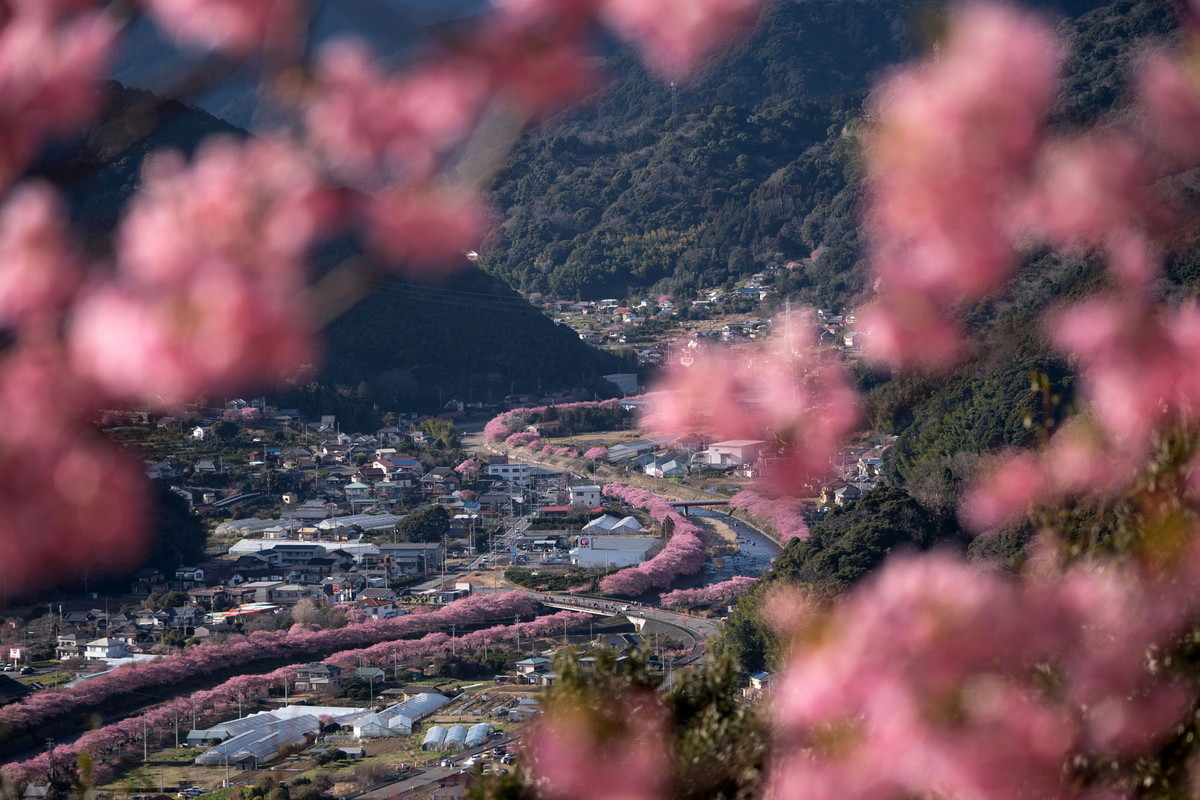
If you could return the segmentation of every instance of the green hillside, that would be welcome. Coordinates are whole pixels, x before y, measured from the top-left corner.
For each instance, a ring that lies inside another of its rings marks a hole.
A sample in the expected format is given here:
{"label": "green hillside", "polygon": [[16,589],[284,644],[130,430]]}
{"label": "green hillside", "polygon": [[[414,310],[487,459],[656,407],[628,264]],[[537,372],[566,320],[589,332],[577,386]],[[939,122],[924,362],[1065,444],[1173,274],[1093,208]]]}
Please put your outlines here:
{"label": "green hillside", "polygon": [[[482,266],[521,291],[593,298],[659,289],[683,294],[757,272],[764,266],[817,257],[791,273],[782,289],[825,306],[847,301],[862,285],[856,220],[858,143],[855,132],[870,85],[889,68],[917,53],[936,28],[940,5],[914,2],[785,0],[774,3],[757,33],[695,83],[670,88],[653,79],[628,57],[613,64],[614,84],[594,105],[527,141],[496,184],[495,197],[504,219],[484,244]],[[1067,11],[1082,12],[1098,4],[1082,0],[1065,5]]]}

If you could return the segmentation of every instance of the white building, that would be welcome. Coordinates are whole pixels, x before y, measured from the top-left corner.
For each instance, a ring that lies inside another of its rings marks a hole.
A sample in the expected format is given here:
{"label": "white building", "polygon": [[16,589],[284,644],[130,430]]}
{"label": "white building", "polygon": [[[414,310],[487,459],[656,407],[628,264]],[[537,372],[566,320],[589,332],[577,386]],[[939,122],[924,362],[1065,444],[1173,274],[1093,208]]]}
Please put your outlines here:
{"label": "white building", "polygon": [[569,490],[570,496],[570,505],[586,508],[590,508],[599,505],[601,501],[602,493],[601,487],[597,485],[583,485],[579,486],[571,486]]}
{"label": "white building", "polygon": [[516,483],[524,483],[528,481],[530,473],[530,465],[523,463],[511,463],[507,464],[488,464],[487,475],[496,476],[508,481]]}
{"label": "white building", "polygon": [[756,462],[769,446],[767,442],[762,440],[731,440],[712,444],[701,453],[707,465],[725,467],[742,465]]}
{"label": "white building", "polygon": [[582,529],[582,533],[594,536],[613,535],[623,535],[628,536],[649,533],[635,517],[629,516],[619,518],[610,514],[605,514],[587,523]]}
{"label": "white building", "polygon": [[118,639],[105,637],[86,643],[84,647],[84,658],[90,660],[99,660],[131,658],[132,654],[127,649],[125,643]]}
{"label": "white building", "polygon": [[574,566],[585,567],[625,567],[639,565],[652,556],[663,542],[659,537],[592,535],[585,533],[578,536],[578,546],[570,551],[570,557]]}

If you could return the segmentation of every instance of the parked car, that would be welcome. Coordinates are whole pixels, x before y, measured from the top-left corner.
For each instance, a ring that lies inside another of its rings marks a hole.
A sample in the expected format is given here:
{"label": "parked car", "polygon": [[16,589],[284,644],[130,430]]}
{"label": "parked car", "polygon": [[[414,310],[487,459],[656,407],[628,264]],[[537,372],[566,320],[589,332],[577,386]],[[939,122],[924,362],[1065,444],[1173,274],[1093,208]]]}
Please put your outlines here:
{"label": "parked car", "polygon": [[30,666],[25,666],[20,669],[20,674],[25,675],[30,675],[36,673],[36,669]]}

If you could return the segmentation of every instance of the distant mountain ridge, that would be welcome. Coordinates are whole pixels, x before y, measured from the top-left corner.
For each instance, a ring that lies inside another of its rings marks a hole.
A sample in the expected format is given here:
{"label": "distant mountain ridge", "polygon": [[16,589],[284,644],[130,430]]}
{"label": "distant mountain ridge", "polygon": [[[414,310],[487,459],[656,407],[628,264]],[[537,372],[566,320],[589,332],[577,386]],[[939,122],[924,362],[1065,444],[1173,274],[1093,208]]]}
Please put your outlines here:
{"label": "distant mountain ridge", "polygon": [[[443,400],[498,401],[511,392],[542,394],[573,390],[610,396],[616,388],[599,379],[602,374],[631,371],[636,367],[628,360],[594,349],[566,327],[557,325],[498,280],[469,265],[464,256],[464,270],[441,283],[417,284],[382,276],[371,294],[323,332],[324,361],[318,376],[331,386],[365,387],[361,397],[380,404],[383,410],[440,410]],[[79,140],[50,149],[33,171],[64,187],[75,222],[96,254],[103,255],[127,201],[139,185],[143,159],[156,150],[171,147],[189,154],[209,135],[246,136],[245,132],[198,109],[110,82],[108,110]],[[342,241],[319,250],[314,259],[319,273],[359,251],[352,241]],[[336,395],[317,391],[314,398]]]}
{"label": "distant mountain ridge", "polygon": [[[350,35],[365,39],[387,60],[399,59],[432,33],[447,25],[479,14],[489,6],[488,0],[316,0],[310,27],[310,48],[314,49],[334,38]],[[245,130],[256,130],[262,116],[257,91],[249,71],[235,71],[230,80],[222,80],[220,86],[192,97],[178,98],[174,82],[201,59],[202,54],[179,49],[168,43],[149,19],[139,18],[125,31],[125,41],[111,75],[122,84],[181,99]]]}

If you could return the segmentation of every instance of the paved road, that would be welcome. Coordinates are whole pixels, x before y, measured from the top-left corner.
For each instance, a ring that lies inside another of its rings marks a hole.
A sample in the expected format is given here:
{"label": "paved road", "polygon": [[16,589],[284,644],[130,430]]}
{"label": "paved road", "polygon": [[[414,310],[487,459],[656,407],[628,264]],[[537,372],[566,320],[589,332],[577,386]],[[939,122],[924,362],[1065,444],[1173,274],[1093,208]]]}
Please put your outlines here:
{"label": "paved road", "polygon": [[358,794],[348,796],[348,800],[390,800],[390,798],[398,798],[430,786],[447,777],[458,774],[461,770],[460,763],[470,756],[484,752],[498,745],[508,745],[518,740],[516,736],[507,736],[490,741],[486,746],[456,754],[453,759],[455,766],[449,767],[438,766],[425,768],[418,774],[411,777],[374,787]]}

